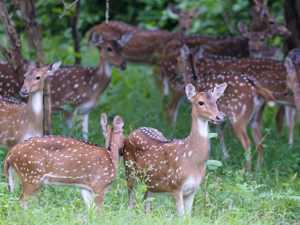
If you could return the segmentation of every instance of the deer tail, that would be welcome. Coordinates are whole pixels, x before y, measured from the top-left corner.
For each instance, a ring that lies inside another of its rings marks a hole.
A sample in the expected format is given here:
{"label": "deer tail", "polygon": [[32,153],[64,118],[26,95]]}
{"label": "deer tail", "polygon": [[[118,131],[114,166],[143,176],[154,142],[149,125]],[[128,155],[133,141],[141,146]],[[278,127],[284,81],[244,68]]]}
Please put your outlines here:
{"label": "deer tail", "polygon": [[9,161],[10,159],[10,154],[8,153],[7,157],[6,157],[4,166],[6,179],[8,184],[8,188],[12,193],[14,188],[13,184],[12,169],[12,168]]}

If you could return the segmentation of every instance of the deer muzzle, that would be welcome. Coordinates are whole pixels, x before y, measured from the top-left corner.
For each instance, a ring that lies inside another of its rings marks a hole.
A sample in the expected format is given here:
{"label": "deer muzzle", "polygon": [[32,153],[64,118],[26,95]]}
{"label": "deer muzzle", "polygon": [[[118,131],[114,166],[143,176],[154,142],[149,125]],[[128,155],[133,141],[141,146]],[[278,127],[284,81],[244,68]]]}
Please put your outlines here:
{"label": "deer muzzle", "polygon": [[27,97],[29,94],[27,88],[23,86],[20,91],[19,93],[21,96],[22,97]]}

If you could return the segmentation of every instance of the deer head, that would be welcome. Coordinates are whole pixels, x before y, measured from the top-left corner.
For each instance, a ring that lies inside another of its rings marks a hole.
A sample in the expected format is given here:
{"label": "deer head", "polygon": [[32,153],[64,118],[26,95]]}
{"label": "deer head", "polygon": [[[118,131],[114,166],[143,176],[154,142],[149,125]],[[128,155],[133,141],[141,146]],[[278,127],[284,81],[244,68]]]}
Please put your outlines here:
{"label": "deer head", "polygon": [[240,22],[238,23],[238,27],[240,31],[242,34],[242,36],[248,39],[248,44],[251,57],[252,56],[260,56],[261,53],[264,49],[266,42],[266,41],[270,36],[271,38],[270,34],[269,36],[270,28],[268,28],[265,30],[260,32],[256,31],[251,31],[244,23]]}
{"label": "deer head", "polygon": [[[111,39],[113,40],[106,41],[104,40],[102,35],[98,32],[93,32],[92,37],[92,42],[96,45],[100,52],[101,58],[102,56],[105,60],[105,61],[114,66],[122,70],[126,70],[126,63],[121,54],[122,49],[125,44],[131,39],[132,35],[132,33],[127,33],[123,35],[122,36],[118,41]],[[89,49],[91,49],[90,47],[89,45]]]}
{"label": "deer head", "polygon": [[123,134],[124,123],[122,118],[119,116],[115,116],[115,117],[113,121],[113,126],[109,126],[107,121],[107,116],[104,112],[101,116],[101,120],[100,121],[105,139],[106,140],[105,147],[107,150],[111,151],[112,145],[116,146],[119,151],[120,156],[121,155],[124,144],[125,137]]}
{"label": "deer head", "polygon": [[32,94],[33,94],[38,91],[43,90],[44,83],[44,79],[49,75],[53,75],[56,70],[58,69],[61,64],[61,61],[60,61],[53,64],[48,65],[42,68],[37,68],[36,62],[30,62],[27,71],[24,76],[24,83],[20,91],[20,95],[23,97],[27,97]]}
{"label": "deer head", "polygon": [[179,21],[180,30],[184,33],[188,33],[189,30],[192,26],[193,22],[193,18],[198,16],[198,15],[200,12],[200,8],[197,8],[193,10],[182,10],[178,8],[179,7],[174,4],[169,4],[169,7],[172,12],[180,16]]}
{"label": "deer head", "polygon": [[186,87],[186,94],[192,105],[192,115],[194,115],[198,118],[209,121],[215,123],[219,123],[223,122],[224,118],[223,117],[220,113],[217,107],[216,101],[224,92],[227,86],[227,82],[222,84],[218,85],[212,89],[207,92],[196,92],[195,88],[192,84],[188,84]]}

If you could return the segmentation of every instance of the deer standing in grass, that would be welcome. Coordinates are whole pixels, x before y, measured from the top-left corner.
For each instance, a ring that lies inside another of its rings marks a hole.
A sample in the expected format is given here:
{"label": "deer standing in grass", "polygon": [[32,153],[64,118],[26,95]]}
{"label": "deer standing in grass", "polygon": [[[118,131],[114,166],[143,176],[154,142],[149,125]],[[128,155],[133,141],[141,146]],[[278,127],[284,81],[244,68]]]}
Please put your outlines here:
{"label": "deer standing in grass", "polygon": [[[124,155],[124,162],[128,193],[129,197],[129,207],[131,208],[133,204],[135,184],[134,175],[140,171],[147,170],[146,176],[150,179],[146,179],[147,190],[144,197],[146,199],[154,194],[160,194],[165,193],[172,194],[175,202],[176,209],[178,214],[182,215],[191,211],[195,193],[201,182],[204,178],[205,172],[204,160],[206,159],[208,152],[208,122],[219,123],[223,121],[223,117],[219,112],[215,101],[220,97],[226,88],[227,84],[225,83],[216,86],[207,92],[196,92],[195,87],[191,84],[186,85],[186,94],[192,105],[192,124],[190,136],[182,140],[174,139],[167,140],[157,129],[143,127],[138,129],[130,134],[125,142]],[[145,204],[145,211],[150,213],[150,201]],[[153,168],[151,171],[146,169],[150,164]]]}
{"label": "deer standing in grass", "polygon": [[[246,151],[251,147],[251,143],[246,131],[247,124],[250,124],[253,137],[257,146],[259,158],[259,166],[262,166],[263,152],[263,147],[260,142],[262,140],[261,133],[261,121],[257,121],[257,115],[264,101],[266,101],[270,106],[274,106],[275,100],[268,90],[261,87],[259,83],[252,78],[244,74],[236,72],[218,72],[212,69],[223,69],[229,63],[217,64],[215,60],[209,59],[206,62],[200,58],[207,57],[201,53],[202,49],[194,53],[189,51],[188,46],[183,46],[178,53],[166,56],[162,60],[162,68],[167,67],[170,69],[165,69],[166,74],[172,93],[172,99],[166,108],[168,116],[171,120],[175,121],[177,116],[177,111],[183,99],[183,88],[186,82],[193,81],[197,91],[206,91],[219,83],[226,82],[228,85],[222,97],[219,102],[218,107],[222,114],[227,117],[232,125],[234,131]],[[227,151],[224,139],[224,133],[225,123],[221,123],[217,128],[217,132],[221,143],[223,154],[225,159],[229,159],[229,155]],[[251,157],[247,162],[248,170],[251,171]],[[194,72],[196,70],[197,77],[194,81]],[[184,74],[180,77],[176,76],[178,74]],[[210,70],[214,72],[204,73]],[[169,67],[171,63],[173,66]],[[197,63],[201,60],[201,63]]]}
{"label": "deer standing in grass", "polygon": [[54,63],[53,65],[49,65],[43,68],[38,69],[35,62],[30,62],[28,69],[24,76],[24,83],[20,91],[20,95],[23,97],[28,97],[28,102],[27,104],[19,102],[16,102],[0,98],[0,110],[1,114],[0,119],[0,145],[8,148],[9,149],[18,143],[30,137],[44,134],[43,133],[43,95],[44,79],[48,76],[52,74],[57,70],[61,63],[61,62]]}
{"label": "deer standing in grass", "polygon": [[[123,34],[119,40],[104,40],[102,35],[95,31],[92,36],[92,41],[100,50],[101,58],[98,66],[93,68],[89,67],[84,67],[76,65],[66,66],[62,66],[50,77],[51,85],[52,113],[57,113],[62,112],[62,106],[70,102],[74,102],[72,113],[64,110],[65,120],[69,127],[73,127],[75,114],[83,115],[83,136],[87,141],[88,127],[89,113],[96,105],[101,95],[107,88],[111,80],[114,66],[122,70],[126,70],[126,63],[121,54],[123,46],[129,41],[132,35],[131,33]],[[4,64],[0,65],[3,76],[0,76],[0,82],[3,86],[0,90],[0,96],[21,100],[21,98],[15,95],[15,91],[17,90],[19,85],[17,79],[17,75],[12,72],[7,63],[1,62]],[[7,77],[12,77],[11,79],[7,79]]]}
{"label": "deer standing in grass", "polygon": [[[289,135],[289,139],[288,143],[293,145],[293,140],[294,120],[295,110],[294,108],[295,104],[293,99],[288,97],[285,95],[287,71],[285,66],[283,62],[269,59],[249,58],[243,58],[245,59],[240,59],[227,66],[224,70],[229,71],[234,71],[251,74],[251,76],[257,80],[262,86],[270,91],[274,97],[277,103],[284,106],[285,108],[286,117]],[[258,120],[261,121],[262,119],[264,104],[261,110],[258,115]],[[277,116],[277,127],[280,124]]]}
{"label": "deer standing in grass", "polygon": [[122,54],[127,62],[147,64],[157,64],[157,59],[154,54],[161,53],[166,43],[167,43],[173,39],[181,38],[184,35],[182,34],[187,32],[192,24],[193,18],[197,16],[199,12],[199,9],[191,10],[180,10],[171,4],[170,7],[172,11],[180,16],[180,27],[177,32],[173,33],[165,30],[151,30],[143,29],[132,26],[128,24],[117,21],[110,21],[108,27],[105,23],[92,27],[89,32],[88,41],[88,45],[91,46],[92,42],[92,34],[96,31],[102,34],[104,39],[117,39],[126,33],[130,32],[133,33],[133,36],[126,46],[123,49]]}
{"label": "deer standing in grass", "polygon": [[52,185],[75,186],[80,188],[82,196],[88,208],[90,207],[91,194],[96,194],[93,202],[103,210],[103,199],[106,192],[114,180],[118,170],[119,162],[119,154],[124,145],[124,139],[123,130],[124,122],[120,116],[115,116],[112,127],[108,125],[106,114],[102,114],[101,119],[102,130],[106,140],[105,149],[94,144],[74,139],[69,137],[53,136],[44,136],[31,138],[13,147],[6,156],[4,168],[9,190],[13,192],[13,187],[12,168],[20,178],[22,185],[22,193],[19,200],[22,203],[26,204],[28,197],[34,194],[44,185]]}

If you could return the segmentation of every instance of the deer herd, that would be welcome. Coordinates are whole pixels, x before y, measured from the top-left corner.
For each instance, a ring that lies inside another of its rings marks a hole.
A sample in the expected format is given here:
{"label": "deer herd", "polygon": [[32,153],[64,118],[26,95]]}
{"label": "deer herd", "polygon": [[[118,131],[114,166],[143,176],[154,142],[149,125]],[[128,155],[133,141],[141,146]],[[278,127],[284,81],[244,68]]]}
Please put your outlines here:
{"label": "deer herd", "polygon": [[[164,30],[151,30],[141,29],[119,21],[110,21],[108,26],[104,23],[91,28],[88,35],[89,50],[95,45],[101,56],[98,66],[91,68],[74,65],[70,66],[61,66],[61,61],[38,69],[37,63],[29,61],[23,84],[6,61],[0,61],[0,145],[9,149],[4,163],[5,173],[9,190],[14,191],[12,170],[18,175],[22,185],[22,193],[19,200],[26,206],[27,199],[44,185],[69,185],[79,187],[87,207],[91,206],[91,196],[95,194],[94,203],[102,208],[105,193],[115,179],[119,165],[119,156],[123,155],[128,194],[128,206],[132,209],[137,179],[143,179],[147,187],[144,199],[160,193],[168,193],[173,195],[177,212],[181,216],[191,211],[195,193],[205,176],[205,161],[209,156],[210,147],[209,136],[209,123],[217,123],[217,131],[224,157],[228,161],[229,156],[224,139],[224,129],[229,123],[246,152],[252,147],[246,129],[249,123],[258,154],[258,166],[262,166],[263,158],[262,133],[261,131],[263,112],[266,105],[273,107],[276,103],[280,105],[276,121],[279,129],[285,113],[289,134],[288,144],[293,144],[294,115],[297,109],[300,120],[300,49],[293,49],[286,57],[284,62],[278,61],[280,50],[266,45],[266,39],[277,36],[288,37],[293,34],[270,14],[267,7],[267,0],[253,0],[249,7],[250,21],[249,27],[242,22],[237,25],[243,37],[228,37],[189,35],[188,31],[200,10],[182,10],[171,4],[169,10],[179,15],[179,29],[174,33]],[[173,98],[166,106],[166,114],[171,125],[176,121],[180,105],[186,97],[191,102],[191,131],[189,137],[182,139],[167,139],[156,128],[142,127],[132,132],[126,139],[123,133],[124,121],[119,115],[114,117],[113,126],[109,126],[106,114],[102,114],[100,121],[106,142],[105,149],[88,142],[61,136],[43,136],[43,89],[45,77],[50,76],[53,113],[64,112],[65,121],[70,127],[74,126],[74,118],[76,114],[82,115],[84,139],[88,140],[88,125],[89,113],[96,106],[101,94],[108,86],[112,77],[113,66],[121,70],[126,70],[126,62],[153,65],[161,78],[163,95],[168,96],[170,92]],[[69,102],[74,102],[74,111],[70,112],[63,111],[61,107]],[[150,213],[150,200],[145,203],[145,211]],[[251,155],[246,166],[251,173]],[[27,103],[20,102],[28,97]]]}

